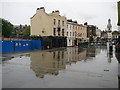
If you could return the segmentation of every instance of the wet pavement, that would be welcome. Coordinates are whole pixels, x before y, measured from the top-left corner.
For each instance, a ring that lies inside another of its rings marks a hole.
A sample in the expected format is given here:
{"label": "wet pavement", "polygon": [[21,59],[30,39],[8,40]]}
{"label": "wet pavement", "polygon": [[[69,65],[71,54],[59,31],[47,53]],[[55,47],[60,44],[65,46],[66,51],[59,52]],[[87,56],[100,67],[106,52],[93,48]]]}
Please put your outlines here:
{"label": "wet pavement", "polygon": [[47,50],[39,51],[35,51],[27,53],[18,54],[14,55],[4,55],[3,61],[2,64],[2,76],[3,82],[2,84],[3,88],[118,88],[119,84],[118,81],[118,61],[116,57],[117,53],[116,54],[114,49],[112,52],[108,51],[106,46],[90,46],[86,48],[76,48],[72,47],[56,49]]}
{"label": "wet pavement", "polygon": [[[0,58],[0,89],[2,89],[2,58]],[[1,54],[0,56],[2,56]]]}

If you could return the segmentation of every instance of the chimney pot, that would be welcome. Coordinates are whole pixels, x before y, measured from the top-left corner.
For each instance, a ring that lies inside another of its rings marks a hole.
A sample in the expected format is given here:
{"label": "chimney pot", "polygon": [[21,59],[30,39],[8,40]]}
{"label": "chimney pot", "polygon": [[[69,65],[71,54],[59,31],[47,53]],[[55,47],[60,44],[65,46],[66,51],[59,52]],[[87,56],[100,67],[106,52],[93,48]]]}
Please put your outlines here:
{"label": "chimney pot", "polygon": [[40,7],[40,9],[44,9],[44,7]]}
{"label": "chimney pot", "polygon": [[36,9],[39,10],[39,8]]}

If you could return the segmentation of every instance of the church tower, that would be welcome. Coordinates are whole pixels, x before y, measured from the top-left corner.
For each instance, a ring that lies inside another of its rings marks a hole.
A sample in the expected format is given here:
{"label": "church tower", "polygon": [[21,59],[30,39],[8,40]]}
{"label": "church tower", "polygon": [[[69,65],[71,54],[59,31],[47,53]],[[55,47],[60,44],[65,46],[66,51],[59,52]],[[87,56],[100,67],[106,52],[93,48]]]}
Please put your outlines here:
{"label": "church tower", "polygon": [[108,41],[109,40],[113,39],[112,38],[112,30],[111,19],[108,19],[107,32]]}
{"label": "church tower", "polygon": [[111,19],[108,19],[108,23],[107,28],[108,31],[112,31]]}

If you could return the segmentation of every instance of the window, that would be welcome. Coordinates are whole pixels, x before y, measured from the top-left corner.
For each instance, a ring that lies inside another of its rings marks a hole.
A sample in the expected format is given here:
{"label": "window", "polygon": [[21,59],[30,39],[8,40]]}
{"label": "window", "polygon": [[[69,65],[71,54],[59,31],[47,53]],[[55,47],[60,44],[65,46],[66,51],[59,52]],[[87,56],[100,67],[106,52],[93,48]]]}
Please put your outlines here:
{"label": "window", "polygon": [[60,28],[58,28],[58,36],[60,36]]}
{"label": "window", "polygon": [[67,24],[67,28],[68,30],[68,26]]}
{"label": "window", "polygon": [[54,19],[54,25],[56,25],[56,19]]}
{"label": "window", "polygon": [[58,20],[58,25],[60,25],[60,20]]}
{"label": "window", "polygon": [[62,21],[62,26],[64,26],[64,21]]}
{"label": "window", "polygon": [[64,36],[64,29],[62,29],[62,36]]}
{"label": "window", "polygon": [[55,37],[56,33],[56,28],[53,28],[53,34]]}
{"label": "window", "polygon": [[68,37],[68,33],[67,31],[67,35]]}
{"label": "window", "polygon": [[71,33],[70,31],[70,35],[71,37]]}
{"label": "window", "polygon": [[77,36],[77,33],[75,33],[75,36]]}

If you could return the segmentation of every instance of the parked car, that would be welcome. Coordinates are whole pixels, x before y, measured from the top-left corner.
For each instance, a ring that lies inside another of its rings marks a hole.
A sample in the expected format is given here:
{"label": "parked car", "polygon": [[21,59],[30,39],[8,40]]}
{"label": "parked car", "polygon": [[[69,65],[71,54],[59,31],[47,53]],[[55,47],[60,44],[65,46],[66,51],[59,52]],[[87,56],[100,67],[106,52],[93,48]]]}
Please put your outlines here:
{"label": "parked car", "polygon": [[115,50],[118,51],[120,51],[120,42],[117,42],[115,46]]}

